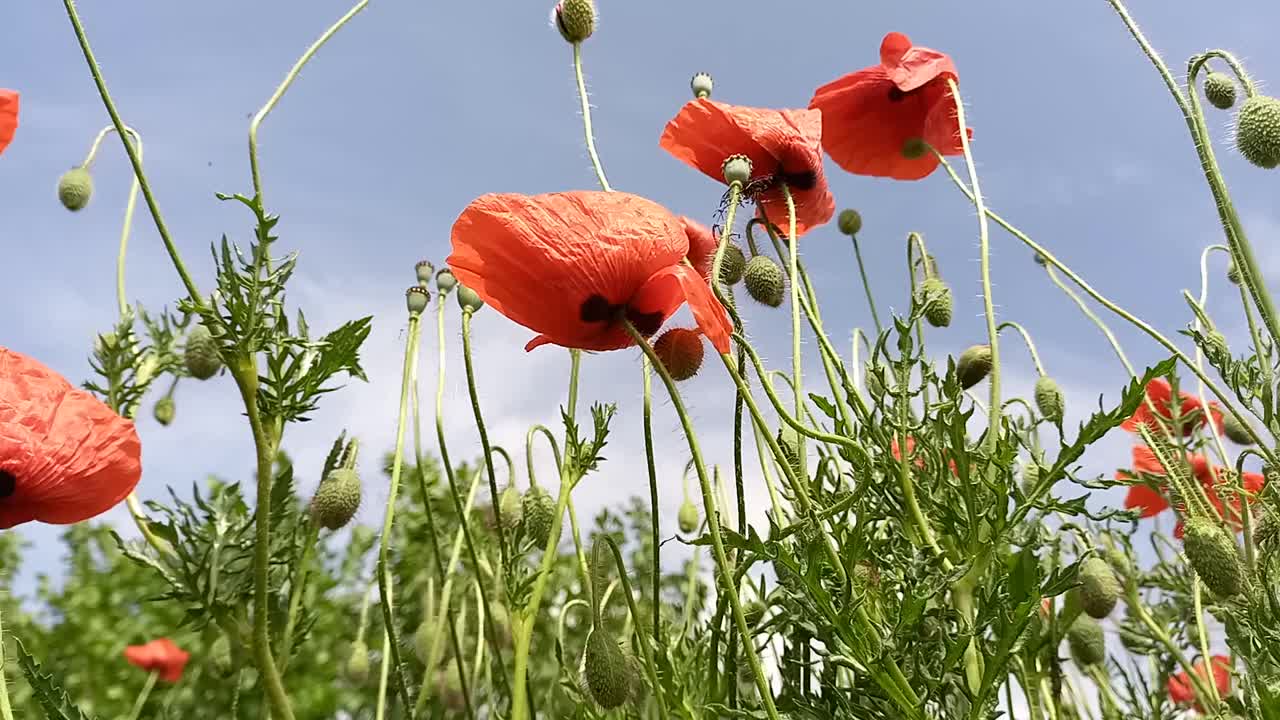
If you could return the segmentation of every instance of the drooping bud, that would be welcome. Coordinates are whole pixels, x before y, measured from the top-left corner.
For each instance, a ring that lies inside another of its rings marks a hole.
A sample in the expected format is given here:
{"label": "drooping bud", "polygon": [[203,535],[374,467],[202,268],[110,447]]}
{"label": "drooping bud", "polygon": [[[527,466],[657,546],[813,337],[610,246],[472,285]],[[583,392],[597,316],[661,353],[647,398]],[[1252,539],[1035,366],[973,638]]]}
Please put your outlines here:
{"label": "drooping bud", "polygon": [[727,157],[722,165],[722,172],[726,183],[731,185],[737,183],[745,185],[749,181],[752,170],[752,162],[746,155],[738,154]]}
{"label": "drooping bud", "polygon": [[1249,162],[1260,168],[1272,169],[1280,165],[1280,99],[1262,95],[1256,95],[1245,100],[1237,112],[1236,123],[1236,142],[1238,150]]}
{"label": "drooping bud", "polygon": [[800,439],[794,428],[785,424],[779,429],[776,439],[781,451],[793,473],[798,477],[803,476],[799,453]]}
{"label": "drooping bud", "polygon": [[697,507],[689,500],[685,499],[679,507],[677,517],[680,531],[686,534],[691,534],[697,530],[700,518]]}
{"label": "drooping bud", "polygon": [[1226,272],[1227,278],[1233,285],[1241,285],[1241,277],[1239,269],[1234,260],[1234,257],[1228,262],[1227,273]]}
{"label": "drooping bud", "polygon": [[747,263],[744,275],[744,283],[749,295],[757,301],[770,307],[779,307],[783,302],[786,285],[785,277],[780,266],[769,257],[758,254]]}
{"label": "drooping bud", "polygon": [[207,328],[202,324],[197,324],[189,331],[186,341],[184,356],[184,363],[187,370],[190,375],[200,380],[206,380],[214,376],[223,367],[216,342]]}
{"label": "drooping bud", "polygon": [[746,261],[744,253],[741,247],[731,242],[726,245],[721,261],[720,272],[720,279],[723,284],[732,286],[741,281],[745,271]]}
{"label": "drooping bud", "polygon": [[1202,517],[1193,517],[1185,522],[1183,542],[1186,557],[1207,588],[1220,598],[1234,597],[1245,589],[1246,581],[1245,570],[1234,538],[1222,527],[1212,520]]}
{"label": "drooping bud", "polygon": [[939,278],[935,276],[926,279],[921,285],[918,291],[919,299],[924,309],[924,317],[931,326],[938,328],[948,327],[952,319],[953,311],[953,299],[951,289]]}
{"label": "drooping bud", "polygon": [[992,353],[989,345],[982,344],[972,346],[962,352],[956,363],[957,376],[963,389],[968,389],[975,386],[987,377],[992,367]]}
{"label": "drooping bud", "polygon": [[693,75],[690,83],[690,87],[695,99],[710,98],[713,88],[713,79],[708,73],[700,72]]}
{"label": "drooping bud", "polygon": [[450,662],[437,670],[434,677],[436,696],[447,710],[455,713],[463,711],[465,707],[466,699],[463,693],[456,662]]}
{"label": "drooping bud", "polygon": [[312,500],[310,509],[313,520],[321,527],[331,530],[337,530],[347,525],[358,511],[361,501],[362,490],[359,476],[353,468],[339,467],[332,470],[320,483]]}
{"label": "drooping bud", "polygon": [[225,635],[219,634],[209,650],[215,672],[219,677],[226,678],[230,677],[236,670],[236,664],[232,654],[229,641]]}
{"label": "drooping bud", "polygon": [[344,667],[347,679],[353,684],[362,685],[368,681],[370,668],[369,650],[365,642],[358,640],[351,643],[349,654]]}
{"label": "drooping bud", "polygon": [[1204,83],[1204,94],[1209,103],[1216,108],[1224,110],[1231,108],[1235,104],[1236,94],[1236,86],[1232,78],[1228,74],[1220,72],[1209,72],[1206,77]]}
{"label": "drooping bud", "polygon": [[432,636],[431,629],[432,631],[430,620],[425,617],[418,627],[414,634],[413,641],[413,651],[419,662],[426,664],[429,660]]}
{"label": "drooping bud", "polygon": [[1116,606],[1121,593],[1120,583],[1107,561],[1094,555],[1080,565],[1080,578],[1082,583],[1078,590],[1082,607],[1089,616],[1098,619],[1108,616]]}
{"label": "drooping bud", "polygon": [[526,492],[523,498],[522,509],[525,533],[539,547],[545,547],[551,535],[557,519],[555,516],[556,502],[548,493],[536,486],[531,486]]}
{"label": "drooping bud", "polygon": [[1224,413],[1223,418],[1223,430],[1226,437],[1236,444],[1245,445],[1254,445],[1254,438],[1250,435],[1248,427],[1232,413]]}
{"label": "drooping bud", "polygon": [[661,335],[653,345],[654,353],[671,376],[677,382],[687,380],[695,376],[700,368],[704,357],[704,348],[700,332],[685,328],[672,328]]}
{"label": "drooping bud", "polygon": [[628,696],[627,700],[633,707],[641,708],[649,693],[649,689],[644,669],[639,660],[634,654],[627,654],[628,675],[630,679]]}
{"label": "drooping bud", "polygon": [[484,306],[484,303],[477,293],[468,287],[460,284],[457,289],[457,296],[458,302],[464,313],[473,314]]}
{"label": "drooping bud", "polygon": [[1044,417],[1055,423],[1059,423],[1063,420],[1065,404],[1064,394],[1057,382],[1046,374],[1037,379],[1034,390],[1034,398],[1036,406]]}
{"label": "drooping bud", "polygon": [[837,226],[840,232],[851,237],[855,236],[862,228],[862,218],[859,212],[855,209],[849,208],[841,211],[838,216],[837,221]]}
{"label": "drooping bud", "polygon": [[435,271],[434,266],[429,260],[422,260],[415,264],[415,270],[418,283],[425,288],[429,285],[431,279]]}
{"label": "drooping bud", "polygon": [[501,494],[499,502],[499,507],[502,525],[508,530],[513,529],[519,525],[522,519],[523,499],[519,490],[513,485],[508,485]]}
{"label": "drooping bud", "polygon": [[602,708],[611,709],[622,705],[627,699],[630,692],[630,682],[628,678],[628,663],[617,641],[597,626],[590,634],[585,654],[584,673],[587,685],[592,697]]}
{"label": "drooping bud", "polygon": [[575,44],[583,42],[593,34],[596,22],[596,12],[593,0],[560,0],[553,9],[553,21],[562,37],[568,42]]}
{"label": "drooping bud", "polygon": [[1067,637],[1072,659],[1082,667],[1104,663],[1106,659],[1105,634],[1101,625],[1093,618],[1087,615],[1081,615],[1072,624],[1067,633]]}
{"label": "drooping bud", "polygon": [[58,183],[57,193],[60,201],[67,210],[74,211],[82,210],[90,201],[93,190],[93,182],[92,177],[88,169],[82,166],[70,169],[61,176]]}
{"label": "drooping bud", "polygon": [[174,419],[176,411],[175,402],[171,396],[166,395],[157,400],[153,408],[153,415],[156,421],[163,426],[169,426]]}
{"label": "drooping bud", "polygon": [[436,282],[437,292],[441,295],[446,295],[453,290],[457,284],[457,280],[449,268],[443,268],[436,273]]}
{"label": "drooping bud", "polygon": [[412,316],[420,315],[427,308],[430,299],[429,292],[423,287],[419,285],[410,287],[406,291],[406,304],[408,312]]}

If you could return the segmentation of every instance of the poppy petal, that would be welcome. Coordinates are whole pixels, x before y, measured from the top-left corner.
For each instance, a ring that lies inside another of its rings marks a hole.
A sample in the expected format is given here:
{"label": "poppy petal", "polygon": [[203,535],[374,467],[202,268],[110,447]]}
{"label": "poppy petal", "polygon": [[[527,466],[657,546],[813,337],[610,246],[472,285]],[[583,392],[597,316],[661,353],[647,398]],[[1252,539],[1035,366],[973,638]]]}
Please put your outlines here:
{"label": "poppy petal", "polygon": [[689,241],[688,260],[702,277],[709,278],[714,260],[714,256],[718,248],[718,240],[709,228],[702,224],[687,217],[681,216],[680,220],[684,228]]}
{"label": "poppy petal", "polygon": [[633,299],[632,306],[641,312],[648,310],[664,313],[664,317],[668,317],[687,300],[700,329],[720,354],[728,353],[730,349],[731,324],[724,308],[714,296],[706,281],[692,267],[681,265],[662,270],[650,278]]}
{"label": "poppy petal", "polygon": [[3,153],[14,137],[18,124],[20,97],[17,91],[4,89],[0,89],[0,153]]}
{"label": "poppy petal", "polygon": [[903,92],[909,92],[941,78],[958,78],[958,73],[951,58],[946,54],[930,48],[919,46],[912,46],[906,36],[899,33],[891,33],[885,37],[881,47],[881,63],[889,75],[892,82]]}
{"label": "poppy petal", "polygon": [[1128,488],[1124,504],[1125,509],[1141,509],[1140,518],[1150,518],[1167,509],[1169,504],[1166,498],[1158,491],[1146,485],[1136,483]]}
{"label": "poppy petal", "polygon": [[1166,472],[1152,449],[1145,445],[1135,445],[1132,450],[1132,456],[1133,470],[1142,473],[1152,475],[1164,475]]}

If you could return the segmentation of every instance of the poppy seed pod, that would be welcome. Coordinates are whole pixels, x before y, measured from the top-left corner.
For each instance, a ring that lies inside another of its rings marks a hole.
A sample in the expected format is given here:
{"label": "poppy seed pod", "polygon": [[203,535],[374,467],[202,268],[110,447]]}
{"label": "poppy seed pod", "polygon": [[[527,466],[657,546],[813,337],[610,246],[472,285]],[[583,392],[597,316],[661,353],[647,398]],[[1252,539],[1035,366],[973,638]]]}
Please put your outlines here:
{"label": "poppy seed pod", "polygon": [[622,705],[627,699],[630,693],[630,685],[627,660],[616,640],[598,627],[591,631],[585,654],[584,673],[587,685],[592,697],[602,708],[611,709]]}
{"label": "poppy seed pod", "polygon": [[473,314],[484,306],[483,300],[472,290],[464,285],[459,285],[457,289],[457,297],[459,305],[465,314]]}
{"label": "poppy seed pod", "polygon": [[1209,72],[1204,81],[1204,94],[1209,103],[1216,108],[1223,110],[1229,109],[1234,105],[1236,97],[1236,86],[1231,77],[1225,73],[1219,72]]}
{"label": "poppy seed pod", "polygon": [[436,280],[437,292],[441,295],[446,295],[453,290],[457,284],[457,280],[449,268],[444,268],[436,273]]}
{"label": "poppy seed pod", "polygon": [[837,225],[840,232],[851,237],[857,234],[861,230],[863,223],[860,213],[854,209],[849,208],[841,211],[837,218]]}
{"label": "poppy seed pod", "polygon": [[176,409],[174,399],[170,396],[164,396],[157,400],[153,408],[153,415],[156,421],[163,426],[168,426],[174,419]]}
{"label": "poppy seed pod", "polygon": [[904,159],[911,160],[915,160],[924,156],[928,151],[928,146],[922,137],[912,137],[904,141],[901,152]]}
{"label": "poppy seed pod", "polygon": [[949,326],[953,316],[953,298],[951,289],[942,280],[935,276],[927,278],[921,285],[919,291],[924,310],[924,317],[931,326],[938,328],[944,328]]}
{"label": "poppy seed pod", "polygon": [[1089,616],[1098,619],[1108,616],[1116,606],[1121,593],[1120,583],[1110,565],[1102,557],[1093,556],[1081,563],[1079,574],[1082,584],[1078,589],[1081,606]]}
{"label": "poppy seed pod", "polygon": [[313,520],[320,526],[330,530],[337,530],[347,525],[357,512],[361,502],[362,491],[360,478],[353,468],[340,467],[333,470],[322,480],[312,500],[310,508]]}
{"label": "poppy seed pod", "polygon": [[713,89],[713,81],[712,76],[704,72],[694,74],[689,85],[695,98],[703,98],[710,97]]}
{"label": "poppy seed pod", "polygon": [[434,265],[430,261],[422,260],[415,264],[415,269],[417,280],[421,286],[426,287],[430,281],[435,272]]}
{"label": "poppy seed pod", "polygon": [[1250,433],[1246,424],[1240,420],[1232,413],[1224,413],[1223,418],[1223,431],[1226,437],[1236,444],[1248,446],[1254,444],[1254,440]]}
{"label": "poppy seed pod", "polygon": [[722,165],[722,171],[725,182],[731,185],[735,183],[742,184],[746,184],[750,179],[752,171],[752,162],[748,156],[740,154],[734,154],[725,159]]}
{"label": "poppy seed pod", "polygon": [[353,684],[362,685],[368,681],[370,669],[369,650],[365,642],[358,640],[351,643],[349,655],[344,667],[347,679]]}
{"label": "poppy seed pod", "polygon": [[1241,285],[1241,277],[1238,266],[1236,264],[1233,257],[1228,264],[1226,276],[1229,281],[1230,282],[1235,285]]}
{"label": "poppy seed pod", "polygon": [[690,379],[696,375],[700,368],[704,358],[704,348],[701,336],[697,331],[685,328],[672,328],[660,336],[653,345],[654,352],[664,367],[674,380],[678,382]]}
{"label": "poppy seed pod", "polygon": [[407,309],[410,315],[414,316],[419,315],[425,310],[429,303],[430,297],[428,292],[424,287],[418,286],[414,286],[407,289],[405,294]]}
{"label": "poppy seed pod", "polygon": [[757,301],[770,307],[779,307],[783,302],[786,285],[784,274],[780,266],[769,257],[758,254],[747,262],[744,275],[744,282],[749,295]]}
{"label": "poppy seed pod", "polygon": [[1270,96],[1256,95],[1245,100],[1237,112],[1235,133],[1237,148],[1248,161],[1258,167],[1265,169],[1272,169],[1280,165],[1280,100]]}
{"label": "poppy seed pod", "polygon": [[553,11],[553,20],[562,37],[568,42],[575,44],[583,42],[593,34],[596,22],[596,12],[593,0],[561,0],[555,7]]}
{"label": "poppy seed pod", "polygon": [[962,352],[956,363],[956,373],[963,389],[969,389],[978,384],[987,377],[992,368],[992,354],[990,346],[985,344],[971,346]]}
{"label": "poppy seed pod", "polygon": [[545,547],[558,520],[555,514],[556,508],[556,501],[547,492],[536,486],[531,486],[526,492],[522,501],[522,510],[525,534],[539,547]]}
{"label": "poppy seed pod", "polygon": [[67,210],[74,211],[82,210],[90,201],[93,190],[93,182],[91,174],[87,168],[81,166],[70,169],[61,176],[58,183],[57,193],[60,201]]}
{"label": "poppy seed pod", "polygon": [[202,324],[197,324],[190,331],[187,336],[184,354],[184,363],[187,370],[190,375],[200,380],[207,380],[214,376],[223,366],[216,342],[207,328]]}
{"label": "poppy seed pod", "polygon": [[677,515],[678,524],[680,531],[686,534],[692,534],[697,530],[700,518],[697,507],[689,500],[685,499],[679,507]]}
{"label": "poppy seed pod", "polygon": [[1067,637],[1072,659],[1081,667],[1100,664],[1106,661],[1105,633],[1101,625],[1093,618],[1087,615],[1081,615],[1072,624],[1067,633]]}
{"label": "poppy seed pod", "polygon": [[741,247],[734,243],[728,243],[722,256],[720,268],[720,279],[722,283],[732,286],[741,281],[745,272],[746,260],[744,253]]}
{"label": "poppy seed pod", "polygon": [[508,485],[500,495],[499,508],[503,527],[509,530],[518,526],[522,520],[523,498],[518,489],[513,485]]}
{"label": "poppy seed pod", "polygon": [[1034,398],[1036,406],[1045,418],[1056,423],[1061,422],[1063,418],[1065,401],[1063,392],[1057,382],[1048,376],[1044,375],[1037,380],[1034,390]]}
{"label": "poppy seed pod", "polygon": [[1223,598],[1235,596],[1245,589],[1246,582],[1245,571],[1234,538],[1222,527],[1212,520],[1202,517],[1193,517],[1186,522],[1183,535],[1184,551],[1188,560],[1205,585],[1217,596]]}

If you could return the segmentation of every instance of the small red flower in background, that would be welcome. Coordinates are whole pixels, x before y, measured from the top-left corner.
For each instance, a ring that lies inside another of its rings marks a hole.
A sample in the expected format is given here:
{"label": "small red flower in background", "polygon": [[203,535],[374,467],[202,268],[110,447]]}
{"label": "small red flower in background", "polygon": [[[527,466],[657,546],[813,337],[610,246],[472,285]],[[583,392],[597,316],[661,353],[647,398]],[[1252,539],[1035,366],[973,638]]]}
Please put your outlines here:
{"label": "small red flower in background", "polygon": [[[948,83],[949,78],[958,80],[958,73],[950,57],[936,50],[912,45],[908,36],[896,32],[885,35],[880,50],[881,63],[844,76],[817,89],[808,107],[822,111],[822,146],[835,163],[850,173],[906,180],[922,179],[934,171],[940,163],[933,153],[917,143],[922,140],[943,155],[957,155],[963,152],[957,119],[957,108]],[[904,154],[910,143],[917,145]]]}
{"label": "small red flower in background", "polygon": [[[1231,482],[1225,468],[1213,465],[1202,455],[1190,454],[1186,457],[1194,475],[1204,489],[1206,497],[1219,516],[1238,532],[1242,528],[1241,500],[1238,494],[1232,494],[1232,500],[1229,507],[1225,506],[1217,489],[1219,484]],[[1124,504],[1125,509],[1139,509],[1141,518],[1152,517],[1169,508],[1170,504],[1162,489],[1158,490],[1144,484],[1134,484],[1129,487]],[[1118,471],[1115,477],[1119,480],[1132,481],[1139,474],[1164,478],[1165,472],[1152,449],[1144,445],[1138,445],[1133,448],[1133,469]],[[1248,495],[1248,502],[1252,503],[1265,485],[1265,478],[1261,473],[1245,472],[1243,476],[1243,486]],[[1174,529],[1174,538],[1182,539],[1183,534],[1183,521],[1179,519]]]}
{"label": "small red flower in background", "polygon": [[18,125],[18,117],[20,101],[19,92],[0,88],[0,153],[3,153],[12,140]]}
{"label": "small red flower in background", "polygon": [[[1156,378],[1148,383],[1144,401],[1135,412],[1133,416],[1122,423],[1121,428],[1131,432],[1137,432],[1141,426],[1146,425],[1153,433],[1162,431],[1160,424],[1156,417],[1157,413],[1167,426],[1172,422],[1172,386],[1165,378]],[[1189,436],[1197,429],[1205,425],[1206,417],[1200,400],[1192,394],[1183,391],[1179,393],[1180,403],[1179,417],[1184,419],[1182,431],[1184,436]],[[1223,417],[1220,407],[1214,402],[1209,402],[1209,412],[1218,431],[1222,433]],[[1185,420],[1195,414],[1194,419]]]}
{"label": "small red flower in background", "polygon": [[681,216],[679,221],[683,224],[689,243],[687,258],[700,275],[705,278],[709,278],[718,244],[718,240],[709,228],[702,224],[685,216]]}
{"label": "small red flower in background", "polygon": [[0,530],[33,520],[53,524],[69,524],[87,520],[109,510],[133,491],[141,476],[140,443],[133,423],[121,417],[91,394],[70,385],[64,378],[34,359],[0,346]]}
{"label": "small red flower in background", "polygon": [[[891,447],[891,453],[895,460],[901,461],[902,457],[899,444],[896,437],[892,440]],[[908,456],[915,455],[916,439],[909,435],[906,442]],[[923,469],[925,465],[924,457],[916,456],[913,463],[917,468]],[[948,466],[953,475],[958,475],[958,469],[954,459],[948,460]]]}
{"label": "small red flower in background", "polygon": [[[1180,671],[1168,679],[1168,691],[1170,700],[1176,704],[1184,704],[1191,703],[1196,699],[1191,678],[1185,671]],[[1212,665],[1213,681],[1220,696],[1227,696],[1230,691],[1230,677],[1231,659],[1227,656],[1215,654],[1212,658]],[[1205,664],[1202,660],[1195,663],[1193,668],[1197,676],[1206,679]],[[1198,712],[1203,712],[1203,708],[1196,702],[1194,706]]]}
{"label": "small red flower in background", "polygon": [[718,181],[723,182],[723,162],[732,155],[743,154],[752,161],[752,174],[748,190],[761,213],[786,233],[789,224],[787,206],[780,186],[785,183],[791,193],[795,207],[797,237],[829,221],[834,214],[835,206],[825,178],[821,153],[822,117],[818,111],[793,109],[781,110],[735,106],[703,98],[688,102],[667,125],[660,140],[660,146],[678,159]]}
{"label": "small red flower in background", "polygon": [[160,679],[170,683],[178,682],[191,655],[182,650],[168,638],[161,638],[142,645],[127,646],[124,652],[124,657],[131,664],[148,672],[157,673]]}
{"label": "small red flower in background", "polygon": [[691,250],[685,227],[670,211],[645,198],[621,192],[580,191],[530,196],[515,194],[489,194],[476,199],[461,214],[452,228],[452,252],[446,261],[456,277],[502,315],[540,334],[525,347],[527,351],[545,344],[596,351],[620,349],[634,345],[621,320],[627,318],[643,336],[653,335],[687,300],[701,330],[721,354],[729,351],[730,324],[726,312],[712,294],[705,278],[683,261]]}

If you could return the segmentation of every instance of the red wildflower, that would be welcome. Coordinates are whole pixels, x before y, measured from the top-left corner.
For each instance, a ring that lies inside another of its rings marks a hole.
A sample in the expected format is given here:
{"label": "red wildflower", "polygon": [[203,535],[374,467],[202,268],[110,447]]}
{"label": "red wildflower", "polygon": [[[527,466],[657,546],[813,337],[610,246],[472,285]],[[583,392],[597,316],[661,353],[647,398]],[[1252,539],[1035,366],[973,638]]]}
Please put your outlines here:
{"label": "red wildflower", "polygon": [[[902,458],[899,444],[896,437],[892,440],[891,447],[891,453],[895,460],[901,461]],[[908,435],[906,443],[907,452],[909,456],[915,454],[916,440],[914,436]],[[917,468],[925,468],[925,459],[921,456],[915,456],[913,463]],[[948,459],[948,466],[953,475],[958,475],[958,469],[954,459]]]}
{"label": "red wildflower", "polygon": [[667,125],[660,140],[660,146],[678,159],[718,181],[723,181],[723,163],[730,155],[745,154],[752,162],[752,175],[748,189],[760,212],[785,231],[789,223],[786,202],[780,186],[785,183],[791,193],[795,206],[797,236],[831,220],[836,206],[825,179],[821,153],[822,117],[818,111],[793,109],[782,110],[753,108],[726,104],[704,98],[688,102]]}
{"label": "red wildflower", "polygon": [[[1172,420],[1172,387],[1165,378],[1156,378],[1148,383],[1144,401],[1130,418],[1123,422],[1121,428],[1131,432],[1137,432],[1140,426],[1145,425],[1154,433],[1162,430],[1152,409],[1162,418],[1166,427]],[[1180,401],[1179,417],[1183,420],[1183,436],[1189,436],[1198,428],[1204,426],[1206,419],[1200,400],[1191,394],[1184,391],[1179,393]],[[1222,433],[1223,419],[1222,411],[1217,403],[1209,402],[1209,412],[1218,431]]]}
{"label": "red wildflower", "polygon": [[168,638],[161,638],[142,645],[127,646],[124,652],[124,657],[131,664],[148,672],[158,673],[159,679],[169,683],[178,682],[191,655],[182,650]]}
{"label": "red wildflower", "polygon": [[[1226,469],[1219,466],[1212,466],[1204,456],[1190,453],[1186,458],[1193,474],[1203,487],[1208,500],[1219,516],[1225,519],[1230,526],[1239,531],[1242,526],[1241,498],[1233,492],[1230,507],[1225,506],[1218,492],[1218,485],[1230,482],[1234,491],[1234,482],[1228,478]],[[1159,490],[1144,484],[1130,485],[1124,504],[1125,509],[1140,509],[1142,518],[1152,517],[1169,508],[1170,504],[1163,487]],[[1118,471],[1116,478],[1122,480],[1133,480],[1137,474],[1159,477],[1165,477],[1165,471],[1150,448],[1143,445],[1133,447],[1133,469]],[[1265,484],[1265,478],[1261,473],[1245,472],[1243,476],[1243,486],[1248,495],[1248,502],[1252,503]],[[1174,537],[1180,539],[1183,535],[1183,523],[1179,519],[1174,530]]]}
{"label": "red wildflower", "polygon": [[582,191],[531,196],[516,194],[489,194],[476,199],[462,213],[452,228],[452,253],[446,261],[459,281],[477,293],[489,305],[513,321],[540,334],[525,347],[527,351],[547,343],[573,348],[601,351],[630,347],[633,343],[620,319],[628,319],[645,337],[653,334],[687,301],[700,328],[721,354],[729,351],[730,324],[723,307],[715,299],[704,277],[683,262],[690,250],[688,236],[679,219],[657,203],[635,195],[616,192]]}
{"label": "red wildflower", "polygon": [[922,140],[945,156],[963,153],[958,127],[956,102],[950,90],[948,79],[958,79],[958,73],[950,57],[936,50],[912,45],[907,36],[896,32],[885,35],[880,50],[880,63],[841,77],[817,89],[808,106],[823,113],[822,146],[837,165],[850,173],[906,180],[920,179],[932,173],[939,163],[935,155],[918,143]]}
{"label": "red wildflower", "polygon": [[[1185,671],[1181,671],[1169,678],[1167,686],[1170,700],[1176,704],[1192,703],[1195,699],[1195,694],[1190,676]],[[1224,655],[1215,655],[1211,657],[1212,665],[1213,681],[1220,696],[1227,696],[1230,691],[1230,677],[1231,659]],[[1198,677],[1206,679],[1205,662],[1201,660],[1194,664],[1193,669]],[[1194,706],[1199,713],[1205,711],[1197,701]]]}
{"label": "red wildflower", "polygon": [[64,378],[32,358],[0,346],[0,530],[33,520],[53,524],[69,524],[86,520],[107,511],[131,493],[141,477],[140,444],[133,423],[121,417],[93,396],[70,385]]}
{"label": "red wildflower", "polygon": [[681,216],[679,221],[683,224],[689,243],[687,258],[702,277],[709,278],[718,244],[718,240],[709,228],[702,224],[685,216]]}
{"label": "red wildflower", "polygon": [[3,153],[12,140],[18,125],[18,117],[20,100],[18,91],[4,89],[0,89],[0,153]]}

